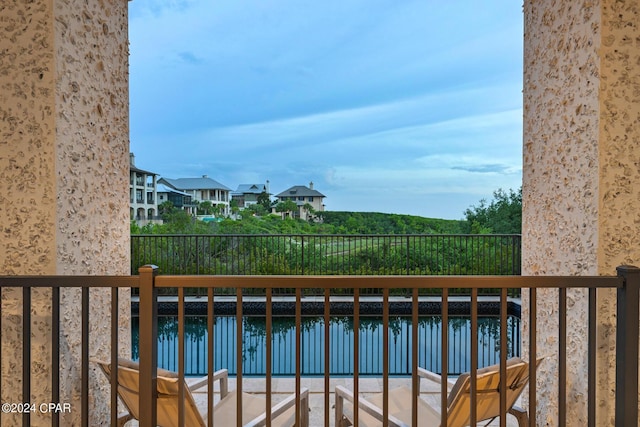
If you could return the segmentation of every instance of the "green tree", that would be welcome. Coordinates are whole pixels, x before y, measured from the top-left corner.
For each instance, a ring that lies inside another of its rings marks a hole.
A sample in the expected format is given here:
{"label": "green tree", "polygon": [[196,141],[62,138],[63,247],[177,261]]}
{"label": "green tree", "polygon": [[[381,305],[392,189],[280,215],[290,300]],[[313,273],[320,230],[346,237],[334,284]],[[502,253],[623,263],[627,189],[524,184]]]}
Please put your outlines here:
{"label": "green tree", "polygon": [[262,204],[258,203],[254,204],[252,204],[246,207],[245,210],[249,216],[252,215],[260,216],[264,216],[268,214],[269,212]]}
{"label": "green tree", "polygon": [[[159,211],[165,225],[160,227],[154,227],[153,230],[157,228],[160,233],[167,232],[175,232],[176,230],[191,229],[191,224],[194,222],[192,217],[186,211],[176,208],[171,201],[166,201],[159,205]],[[145,232],[144,230],[140,230],[141,232]]]}
{"label": "green tree", "polygon": [[169,215],[177,210],[174,205],[171,201],[166,201],[157,206],[159,210],[160,215],[164,218],[165,215]]}
{"label": "green tree", "polygon": [[278,212],[282,212],[280,213],[289,212],[293,212],[298,210],[297,204],[294,201],[288,200],[285,201],[282,201],[277,204],[275,208],[277,213]]}
{"label": "green tree", "polygon": [[233,216],[235,218],[239,211],[239,205],[237,199],[231,199],[229,203],[231,213]]}
{"label": "green tree", "polygon": [[212,212],[215,217],[221,217],[224,211],[224,205],[217,204],[212,206]]}
{"label": "green tree", "polygon": [[465,211],[465,216],[467,223],[467,232],[474,234],[520,234],[522,229],[522,187],[516,191],[511,189],[507,192],[500,189],[496,190],[493,194],[494,199],[488,202],[484,199],[480,200],[479,204],[471,207]]}
{"label": "green tree", "polygon": [[314,215],[316,212],[312,205],[310,203],[306,203],[303,205],[303,209],[306,211],[307,215],[307,220],[311,221],[312,220]]}
{"label": "green tree", "polygon": [[258,195],[257,199],[257,203],[262,206],[264,207],[267,212],[271,212],[271,201],[269,195],[265,190]]}
{"label": "green tree", "polygon": [[198,204],[198,214],[205,215],[210,215],[213,211],[213,204],[209,201],[203,201]]}

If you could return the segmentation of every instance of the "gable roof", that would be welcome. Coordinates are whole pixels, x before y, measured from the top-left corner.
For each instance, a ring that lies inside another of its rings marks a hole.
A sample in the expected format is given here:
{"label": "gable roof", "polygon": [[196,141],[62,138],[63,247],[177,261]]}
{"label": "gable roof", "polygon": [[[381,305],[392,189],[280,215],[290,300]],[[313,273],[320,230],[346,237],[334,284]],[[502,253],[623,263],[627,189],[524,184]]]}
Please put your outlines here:
{"label": "gable roof", "polygon": [[240,184],[236,190],[231,194],[260,194],[267,191],[265,184]]}
{"label": "gable roof", "polygon": [[209,178],[206,175],[200,178],[182,178],[176,179],[164,178],[160,178],[159,182],[163,183],[175,189],[184,191],[193,190],[214,190],[216,189],[230,191],[230,189],[217,181],[213,179]]}
{"label": "gable roof", "polygon": [[276,195],[277,198],[286,197],[326,197],[321,193],[316,190],[311,189],[305,186],[300,185],[294,186]]}
{"label": "gable roof", "polygon": [[156,188],[157,189],[157,193],[174,193],[179,194],[183,196],[187,196],[191,197],[191,195],[181,191],[172,188],[162,184],[158,184]]}

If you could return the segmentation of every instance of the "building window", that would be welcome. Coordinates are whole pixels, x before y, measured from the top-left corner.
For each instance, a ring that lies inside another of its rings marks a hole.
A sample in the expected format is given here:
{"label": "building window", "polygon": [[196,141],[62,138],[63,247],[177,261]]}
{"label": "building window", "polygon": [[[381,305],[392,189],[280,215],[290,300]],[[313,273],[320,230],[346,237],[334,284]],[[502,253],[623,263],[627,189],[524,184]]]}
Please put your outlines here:
{"label": "building window", "polygon": [[313,202],[313,197],[308,197],[308,201],[311,202]]}

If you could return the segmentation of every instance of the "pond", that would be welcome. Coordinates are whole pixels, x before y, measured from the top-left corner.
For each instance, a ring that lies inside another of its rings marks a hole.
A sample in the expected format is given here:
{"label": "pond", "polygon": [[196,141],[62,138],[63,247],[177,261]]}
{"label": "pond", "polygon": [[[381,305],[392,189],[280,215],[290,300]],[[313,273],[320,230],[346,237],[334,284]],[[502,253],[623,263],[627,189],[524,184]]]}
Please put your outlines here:
{"label": "pond", "polygon": [[[359,328],[359,375],[381,376],[383,371],[383,328],[382,317],[361,316]],[[274,317],[272,321],[272,376],[295,376],[295,317]],[[353,317],[334,317],[330,321],[330,376],[353,376]],[[243,317],[242,374],[248,376],[265,376],[266,333],[264,317]],[[303,317],[301,327],[301,371],[304,376],[324,376],[324,319],[320,317]],[[389,374],[395,376],[411,375],[412,333],[412,318],[404,316],[389,317]],[[208,335],[206,316],[185,316],[185,374],[191,376],[207,374]],[[449,316],[448,335],[449,344],[448,359],[449,375],[456,375],[469,370],[471,354],[471,322],[468,316]],[[418,323],[418,365],[440,374],[442,363],[441,355],[442,321],[440,316],[420,316]],[[214,321],[214,360],[215,370],[226,368],[231,376],[237,373],[236,343],[236,316],[215,316]],[[500,317],[492,316],[478,317],[478,367],[488,366],[499,362]],[[177,331],[177,318],[173,316],[160,316],[158,326],[158,366],[170,370],[177,371],[178,348]],[[508,315],[507,327],[508,357],[520,356],[520,318]],[[133,359],[138,359],[138,316],[133,316],[132,321]]]}

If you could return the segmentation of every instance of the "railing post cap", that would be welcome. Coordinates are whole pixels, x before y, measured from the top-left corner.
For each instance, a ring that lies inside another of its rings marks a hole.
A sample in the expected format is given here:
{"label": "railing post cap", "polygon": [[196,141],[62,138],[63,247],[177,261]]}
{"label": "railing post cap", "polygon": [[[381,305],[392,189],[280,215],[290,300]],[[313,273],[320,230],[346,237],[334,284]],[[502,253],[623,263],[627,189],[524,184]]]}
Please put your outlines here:
{"label": "railing post cap", "polygon": [[158,273],[159,269],[159,267],[155,265],[149,264],[139,267],[138,271],[141,275],[143,272],[148,273],[148,270],[152,270],[151,273],[154,274],[154,275]]}
{"label": "railing post cap", "polygon": [[640,274],[640,268],[637,267],[633,265],[621,265],[616,268],[616,270],[619,276],[626,276],[632,274]]}

